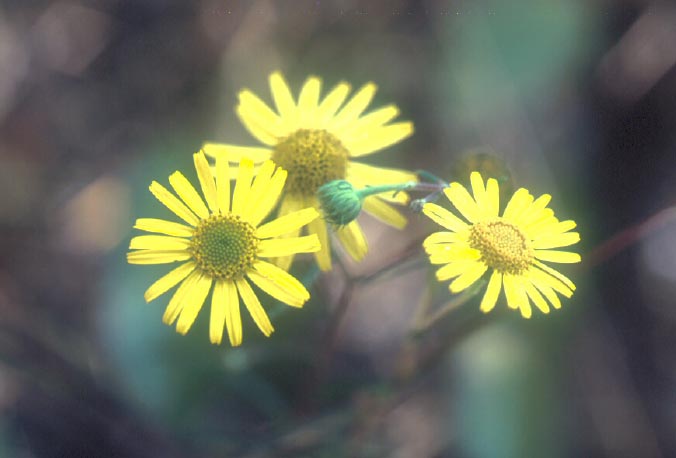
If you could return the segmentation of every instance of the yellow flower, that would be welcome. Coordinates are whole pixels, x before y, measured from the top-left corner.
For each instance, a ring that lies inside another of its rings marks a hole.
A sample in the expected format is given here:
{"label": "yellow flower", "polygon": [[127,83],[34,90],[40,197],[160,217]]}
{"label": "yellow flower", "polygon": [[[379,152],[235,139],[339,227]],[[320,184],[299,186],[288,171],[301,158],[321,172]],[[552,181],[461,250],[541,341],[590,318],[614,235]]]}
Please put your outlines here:
{"label": "yellow flower", "polygon": [[220,344],[225,323],[231,345],[236,346],[242,342],[242,327],[239,302],[240,297],[260,330],[268,337],[274,330],[249,281],[273,297],[293,307],[301,307],[311,297],[305,287],[289,273],[260,258],[272,258],[299,253],[316,252],[321,247],[317,236],[279,238],[315,220],[320,214],[313,208],[299,209],[285,216],[260,225],[279,200],[288,173],[268,160],[262,164],[253,182],[254,163],[243,158],[239,166],[231,204],[231,198],[228,159],[224,156],[217,159],[215,177],[203,153],[194,153],[194,161],[205,202],[186,178],[178,171],[169,176],[169,182],[180,199],[154,180],[149,189],[157,199],[188,225],[151,218],[138,218],[134,228],[163,235],[143,235],[132,238],[126,259],[133,264],[159,264],[184,262],[151,285],[144,294],[148,303],[181,282],[162,317],[168,326],[176,322],[176,330],[183,335],[190,329],[213,285],[210,321],[210,341]]}
{"label": "yellow flower", "polygon": [[435,272],[439,281],[454,279],[448,287],[453,294],[463,291],[476,282],[490,269],[491,273],[487,288],[479,307],[485,314],[494,308],[501,290],[504,288],[507,304],[511,309],[519,309],[524,318],[531,318],[531,302],[545,314],[549,312],[549,304],[558,309],[561,305],[557,293],[571,298],[576,286],[565,276],[541,262],[576,263],[581,261],[580,254],[552,249],[574,245],[581,239],[578,232],[568,232],[577,226],[573,220],[559,221],[547,206],[552,196],[545,194],[536,199],[524,188],[518,189],[507,204],[502,216],[499,216],[499,189],[496,179],[489,179],[486,185],[478,172],[473,172],[470,177],[473,196],[460,183],[453,183],[443,192],[468,223],[438,205],[431,203],[424,204],[423,213],[451,232],[435,232],[422,243],[433,264],[446,264]]}
{"label": "yellow flower", "polygon": [[[345,104],[351,86],[343,81],[332,88],[324,98],[320,100],[321,80],[313,75],[305,81],[296,104],[287,84],[279,72],[270,74],[269,82],[276,113],[248,89],[239,93],[238,116],[250,133],[266,147],[248,147],[225,144],[205,144],[204,149],[206,154],[216,157],[226,154],[232,159],[249,156],[257,164],[270,158],[289,172],[289,178],[279,213],[283,215],[305,207],[320,208],[315,192],[320,186],[333,180],[346,179],[358,188],[375,185],[399,183],[415,180],[415,175],[404,171],[372,166],[352,161],[401,141],[413,133],[413,124],[409,122],[388,123],[400,113],[396,105],[387,105],[361,116],[373,98],[376,90],[376,84],[367,83]],[[385,201],[407,203],[407,196],[403,193],[367,197],[364,203],[364,210],[384,222],[398,228],[406,226],[406,219]],[[367,243],[358,222],[354,221],[335,231],[348,254],[355,260],[361,260],[367,252]],[[321,270],[331,269],[331,254],[326,223],[319,218],[309,225],[309,232],[318,234],[323,248],[315,256]],[[278,265],[288,268],[293,257],[278,259]]]}

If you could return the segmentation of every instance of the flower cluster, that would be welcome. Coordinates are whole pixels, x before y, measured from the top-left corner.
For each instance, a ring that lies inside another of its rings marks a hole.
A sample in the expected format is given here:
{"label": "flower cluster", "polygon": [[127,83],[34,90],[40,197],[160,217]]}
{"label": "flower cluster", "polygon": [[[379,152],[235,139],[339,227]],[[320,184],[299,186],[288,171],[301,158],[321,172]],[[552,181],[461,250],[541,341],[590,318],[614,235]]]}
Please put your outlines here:
{"label": "flower cluster", "polygon": [[[321,79],[308,77],[296,101],[281,74],[275,71],[269,78],[274,109],[248,90],[241,90],[236,112],[244,126],[264,146],[247,146],[207,143],[193,157],[200,192],[178,171],[168,177],[172,192],[156,181],[150,185],[150,192],[183,223],[151,218],[138,218],[134,227],[151,234],[132,237],[127,258],[131,264],[180,264],[149,287],[144,296],[148,302],[176,287],[162,318],[184,335],[191,327],[211,292],[209,335],[212,343],[221,344],[224,328],[233,347],[242,344],[241,302],[263,334],[268,336],[275,330],[260,301],[257,289],[290,306],[302,307],[310,297],[307,287],[288,272],[295,255],[312,252],[321,271],[332,269],[330,233],[334,233],[342,248],[355,262],[363,259],[369,248],[357,218],[362,210],[398,229],[408,222],[396,205],[408,204],[410,192],[429,192],[428,198],[419,199],[411,205],[448,230],[431,234],[422,244],[432,264],[443,265],[435,272],[439,281],[452,280],[448,288],[455,294],[487,279],[487,286],[479,308],[486,313],[494,308],[503,289],[508,308],[518,309],[523,317],[531,317],[533,305],[544,313],[561,306],[558,295],[570,297],[575,289],[573,282],[544,262],[572,263],[581,261],[579,254],[557,250],[580,241],[573,221],[559,221],[548,206],[551,197],[545,194],[536,199],[523,187],[515,192],[501,213],[499,185],[493,177],[485,181],[477,171],[470,174],[471,193],[459,183],[417,182],[418,173],[363,164],[358,160],[401,141],[413,134],[413,123],[395,120],[400,110],[392,104],[365,113],[377,89],[373,83],[365,84],[349,99],[350,85],[342,81],[321,98]],[[442,191],[460,216],[430,201]],[[276,216],[268,218],[276,207]]]}

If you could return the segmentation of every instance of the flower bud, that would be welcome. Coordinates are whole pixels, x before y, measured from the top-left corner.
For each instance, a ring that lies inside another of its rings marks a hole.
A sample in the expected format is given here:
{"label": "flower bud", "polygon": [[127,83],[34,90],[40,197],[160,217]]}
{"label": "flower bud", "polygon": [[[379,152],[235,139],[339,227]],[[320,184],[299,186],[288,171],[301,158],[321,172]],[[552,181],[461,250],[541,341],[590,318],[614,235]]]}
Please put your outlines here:
{"label": "flower bud", "polygon": [[357,218],[361,211],[362,207],[362,198],[359,194],[349,182],[344,180],[333,180],[321,186],[317,191],[317,195],[324,218],[327,222],[335,226],[344,226]]}

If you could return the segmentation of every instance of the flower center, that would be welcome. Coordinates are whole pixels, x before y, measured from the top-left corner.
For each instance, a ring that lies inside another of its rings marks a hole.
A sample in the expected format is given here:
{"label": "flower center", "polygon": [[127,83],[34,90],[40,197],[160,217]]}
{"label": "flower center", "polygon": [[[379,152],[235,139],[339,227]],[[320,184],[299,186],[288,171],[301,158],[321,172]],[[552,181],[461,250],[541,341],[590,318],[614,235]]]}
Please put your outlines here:
{"label": "flower center", "polygon": [[471,247],[480,251],[483,261],[489,266],[500,272],[519,275],[523,273],[530,267],[533,257],[533,252],[526,237],[520,229],[514,225],[501,220],[483,222],[474,224],[470,230],[469,243]]}
{"label": "flower center", "polygon": [[272,155],[272,159],[275,163],[288,171],[288,177],[286,183],[286,191],[291,194],[306,196],[314,196],[318,188],[329,181],[345,178],[349,153],[340,141],[336,137],[324,130],[310,129],[300,129],[280,141],[274,148]]}
{"label": "flower center", "polygon": [[250,224],[241,220],[239,216],[229,215],[214,215],[201,221],[194,231],[190,249],[198,268],[213,278],[230,280],[241,278],[253,265],[255,260],[259,241],[256,237],[254,227]]}

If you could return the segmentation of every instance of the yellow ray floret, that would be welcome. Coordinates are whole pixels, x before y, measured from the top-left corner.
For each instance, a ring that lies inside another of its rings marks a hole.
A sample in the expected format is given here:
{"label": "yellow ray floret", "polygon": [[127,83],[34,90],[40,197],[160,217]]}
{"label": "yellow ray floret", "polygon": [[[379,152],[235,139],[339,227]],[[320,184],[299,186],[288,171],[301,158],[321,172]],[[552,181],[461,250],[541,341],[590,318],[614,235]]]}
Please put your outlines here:
{"label": "yellow ray floret", "polygon": [[202,151],[193,156],[202,196],[180,171],[171,175],[168,180],[178,197],[157,182],[151,184],[150,189],[157,199],[187,224],[151,218],[138,218],[134,227],[154,235],[138,235],[131,240],[127,260],[133,264],[156,264],[184,262],[154,282],[146,291],[144,297],[148,303],[178,285],[164,313],[163,320],[168,325],[176,324],[177,331],[183,335],[190,329],[213,287],[209,334],[212,343],[220,345],[225,327],[232,346],[242,343],[242,325],[240,307],[241,301],[263,334],[269,336],[274,329],[251,284],[278,300],[294,307],[302,307],[310,296],[306,288],[292,276],[265,259],[319,251],[321,247],[318,236],[314,234],[302,237],[296,235],[301,228],[317,220],[320,214],[313,208],[298,208],[282,217],[260,225],[277,203],[288,174],[269,160],[260,165],[260,174],[253,178],[254,162],[242,158],[236,172],[237,179],[231,196],[229,162],[225,155],[217,159],[214,175]]}
{"label": "yellow ray floret", "polygon": [[[314,195],[321,185],[336,179],[346,179],[359,188],[407,182],[416,179],[415,175],[406,171],[376,167],[354,162],[355,158],[372,154],[403,140],[413,134],[413,124],[409,122],[391,122],[400,114],[396,105],[388,105],[365,113],[377,90],[375,83],[367,83],[348,100],[351,86],[343,81],[334,87],[321,99],[322,80],[313,76],[307,78],[296,101],[282,75],[277,71],[268,77],[275,109],[270,107],[247,88],[241,91],[236,111],[243,125],[263,146],[249,147],[226,144],[204,144],[206,154],[216,158],[226,155],[233,161],[249,157],[254,163],[254,173],[261,173],[260,164],[269,158],[288,171],[288,178],[279,215],[283,216],[294,209],[310,206],[320,209]],[[369,197],[363,206],[364,210],[385,223],[401,229],[407,220],[391,203],[406,203],[408,198],[404,192]],[[337,238],[351,257],[359,262],[366,254],[369,248],[357,222],[338,233]],[[331,253],[328,241],[328,228],[324,221],[318,220],[309,225],[309,232],[317,234],[322,242],[322,249],[314,254],[321,269],[331,269]],[[277,258],[277,265],[288,268],[293,256]],[[297,236],[301,233],[299,227],[289,236]]]}
{"label": "yellow ray floret", "polygon": [[575,286],[567,277],[541,262],[576,263],[581,261],[580,254],[558,250],[576,243],[580,240],[579,233],[569,231],[577,226],[573,221],[559,221],[547,206],[552,197],[546,194],[536,199],[524,188],[517,190],[507,204],[501,217],[499,213],[499,189],[497,181],[491,178],[485,183],[478,171],[470,175],[471,193],[459,183],[453,183],[443,191],[461,217],[434,203],[426,203],[422,209],[425,215],[449,231],[431,234],[423,244],[432,264],[444,264],[436,273],[438,281],[452,280],[448,287],[453,294],[463,291],[488,274],[488,283],[479,308],[486,313],[494,308],[503,289],[509,309],[518,309],[523,317],[530,318],[533,305],[543,313],[549,313],[550,305],[557,309],[562,306],[557,293],[567,297],[572,297]]}

